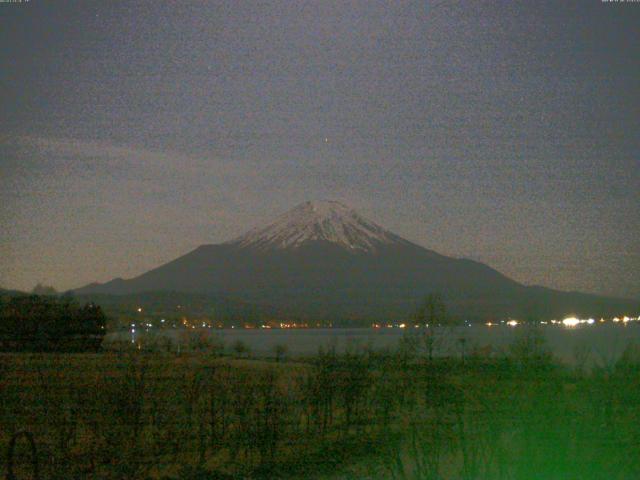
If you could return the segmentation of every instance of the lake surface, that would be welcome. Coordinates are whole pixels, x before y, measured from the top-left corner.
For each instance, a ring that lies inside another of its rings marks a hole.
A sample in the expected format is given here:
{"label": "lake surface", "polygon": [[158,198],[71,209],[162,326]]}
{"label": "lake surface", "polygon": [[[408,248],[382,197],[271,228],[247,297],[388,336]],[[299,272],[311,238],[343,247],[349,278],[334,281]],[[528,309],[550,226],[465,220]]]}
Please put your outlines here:
{"label": "lake surface", "polygon": [[[150,333],[139,330],[135,333],[124,331],[109,333],[104,341],[124,340],[144,343],[165,335],[176,342],[185,341],[185,333],[217,337],[223,341],[227,349],[238,340],[244,342],[255,356],[271,356],[277,345],[286,345],[290,355],[308,355],[317,353],[320,347],[335,347],[340,353],[349,348],[369,346],[375,349],[394,348],[404,335],[417,335],[424,333],[425,329],[378,328],[284,329],[238,329],[198,329],[191,331],[176,329],[155,330]],[[617,360],[629,345],[640,345],[640,323],[632,322],[625,324],[583,325],[571,328],[557,325],[537,326],[546,341],[546,346],[557,359],[565,363],[574,364],[584,361],[590,364],[609,365]],[[500,324],[495,326],[477,325],[449,328],[435,328],[439,355],[461,355],[462,351],[469,352],[476,348],[489,348],[494,352],[503,351],[530,331],[530,327],[520,325],[515,327]]]}

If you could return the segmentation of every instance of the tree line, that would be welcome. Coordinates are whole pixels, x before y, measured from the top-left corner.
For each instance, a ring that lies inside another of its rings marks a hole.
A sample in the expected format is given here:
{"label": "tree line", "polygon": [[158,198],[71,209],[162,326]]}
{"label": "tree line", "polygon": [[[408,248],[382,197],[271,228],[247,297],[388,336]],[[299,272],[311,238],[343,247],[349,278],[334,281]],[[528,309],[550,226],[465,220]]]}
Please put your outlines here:
{"label": "tree line", "polygon": [[0,350],[7,351],[83,351],[99,349],[105,333],[106,318],[101,308],[95,304],[89,303],[82,306],[70,298],[34,295],[24,295],[5,298],[0,297]]}

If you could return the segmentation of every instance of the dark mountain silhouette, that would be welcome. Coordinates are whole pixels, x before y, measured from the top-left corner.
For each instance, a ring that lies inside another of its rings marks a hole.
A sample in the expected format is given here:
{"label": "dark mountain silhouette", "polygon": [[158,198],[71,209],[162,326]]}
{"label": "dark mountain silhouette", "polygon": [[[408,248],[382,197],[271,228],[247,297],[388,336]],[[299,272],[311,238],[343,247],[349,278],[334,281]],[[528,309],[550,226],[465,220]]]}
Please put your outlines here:
{"label": "dark mountain silhouette", "polygon": [[320,318],[376,320],[404,317],[410,314],[427,293],[441,292],[452,314],[471,320],[507,318],[556,318],[567,314],[595,316],[621,314],[638,306],[636,301],[526,286],[512,280],[486,265],[472,260],[447,257],[403,239],[368,220],[337,201],[305,202],[281,216],[267,228],[253,230],[230,242],[214,245],[202,245],[191,252],[155,269],[129,280],[118,278],[104,284],[91,284],[74,292],[82,295],[101,294],[126,295],[164,291],[226,296],[311,318]]}
{"label": "dark mountain silhouette", "polygon": [[7,289],[0,287],[0,296],[11,296],[26,295],[25,293],[20,291],[16,290]]}
{"label": "dark mountain silhouette", "polygon": [[[73,296],[80,302],[92,302],[100,305],[110,318],[123,320],[119,325],[127,327],[129,323],[126,319],[133,321],[146,316],[161,317],[169,320],[168,326],[184,316],[192,319],[197,318],[212,320],[217,324],[222,324],[226,325],[247,323],[251,324],[266,320],[295,320],[284,311],[265,305],[255,304],[224,295],[205,293],[190,293],[171,291],[155,291],[121,295],[88,293]],[[138,308],[142,308],[142,315],[138,315]]]}

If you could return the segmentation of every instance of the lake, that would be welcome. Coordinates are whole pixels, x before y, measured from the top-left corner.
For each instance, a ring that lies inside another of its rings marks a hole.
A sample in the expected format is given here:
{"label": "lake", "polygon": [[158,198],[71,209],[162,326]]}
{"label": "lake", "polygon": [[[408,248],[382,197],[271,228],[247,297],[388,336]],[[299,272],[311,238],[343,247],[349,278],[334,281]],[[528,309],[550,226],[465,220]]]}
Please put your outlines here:
{"label": "lake", "polygon": [[[105,342],[126,340],[143,343],[159,336],[167,336],[175,341],[184,338],[186,332],[217,337],[223,341],[227,349],[238,340],[244,342],[255,356],[271,356],[277,345],[286,345],[290,355],[308,355],[316,353],[320,347],[334,346],[339,353],[350,347],[370,346],[375,349],[394,348],[403,336],[424,333],[424,329],[376,328],[284,329],[237,329],[198,329],[191,331],[176,329],[155,330],[150,333],[138,330],[134,333],[123,331],[108,333]],[[565,363],[576,364],[583,360],[592,365],[609,365],[617,360],[630,344],[640,345],[640,324],[636,322],[625,324],[612,324],[582,325],[570,328],[558,325],[544,325],[538,327],[546,341],[546,346],[557,359]],[[469,352],[476,348],[489,348],[493,351],[502,351],[529,331],[530,327],[520,325],[515,327],[499,324],[494,326],[474,325],[464,327],[436,328],[440,355],[461,355],[463,350]]]}

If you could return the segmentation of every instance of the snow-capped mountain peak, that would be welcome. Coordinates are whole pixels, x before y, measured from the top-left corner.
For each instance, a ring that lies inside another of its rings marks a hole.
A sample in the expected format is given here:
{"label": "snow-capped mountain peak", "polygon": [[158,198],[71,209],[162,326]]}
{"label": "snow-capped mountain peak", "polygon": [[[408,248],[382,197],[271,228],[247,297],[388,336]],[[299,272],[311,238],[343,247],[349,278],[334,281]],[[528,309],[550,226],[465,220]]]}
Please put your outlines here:
{"label": "snow-capped mountain peak", "polygon": [[252,230],[230,242],[242,247],[251,247],[259,249],[282,249],[295,248],[311,241],[323,241],[333,243],[349,250],[374,251],[381,245],[395,243],[404,243],[404,240],[374,223],[362,217],[353,210],[338,201],[308,201],[281,215],[271,224],[266,227]]}

